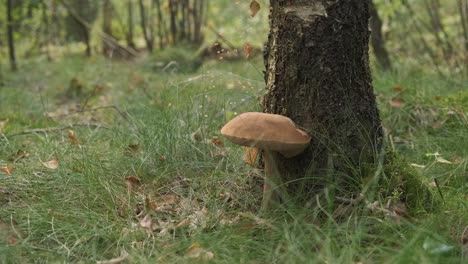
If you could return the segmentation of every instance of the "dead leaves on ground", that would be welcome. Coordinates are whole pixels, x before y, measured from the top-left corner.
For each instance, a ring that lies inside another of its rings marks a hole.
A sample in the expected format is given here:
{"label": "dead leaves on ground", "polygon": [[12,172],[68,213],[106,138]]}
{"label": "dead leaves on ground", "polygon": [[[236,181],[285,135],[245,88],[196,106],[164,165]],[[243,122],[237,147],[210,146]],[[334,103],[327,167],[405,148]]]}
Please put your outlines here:
{"label": "dead leaves on ground", "polygon": [[251,14],[251,17],[255,17],[257,13],[258,13],[261,8],[260,4],[255,0],[252,0],[249,6]]}
{"label": "dead leaves on ground", "polygon": [[58,169],[59,165],[59,162],[57,158],[53,158],[52,160],[45,162],[43,162],[41,161],[42,166],[49,169],[53,170]]}
{"label": "dead leaves on ground", "polygon": [[214,253],[205,249],[198,243],[194,243],[185,251],[185,256],[188,258],[195,259],[206,260],[204,261],[210,260],[214,258]]}

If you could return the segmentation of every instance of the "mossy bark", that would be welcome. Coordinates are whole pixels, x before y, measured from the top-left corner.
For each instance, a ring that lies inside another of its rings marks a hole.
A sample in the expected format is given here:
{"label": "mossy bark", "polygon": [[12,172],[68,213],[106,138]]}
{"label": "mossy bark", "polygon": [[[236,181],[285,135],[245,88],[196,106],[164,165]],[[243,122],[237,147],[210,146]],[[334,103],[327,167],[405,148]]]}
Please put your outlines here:
{"label": "mossy bark", "polygon": [[362,163],[374,163],[381,147],[383,135],[369,68],[368,46],[370,33],[368,28],[369,12],[368,1],[357,0],[337,1],[315,0],[297,0],[291,1],[271,0],[270,31],[265,51],[266,81],[268,91],[262,103],[264,112],[284,115],[290,117],[295,123],[312,136],[311,146],[302,154],[292,159],[278,157],[278,166],[284,181],[289,183],[290,190],[297,193],[299,187],[306,187],[307,192],[320,188],[326,180],[334,178],[343,191],[359,190],[362,174],[359,170]]}

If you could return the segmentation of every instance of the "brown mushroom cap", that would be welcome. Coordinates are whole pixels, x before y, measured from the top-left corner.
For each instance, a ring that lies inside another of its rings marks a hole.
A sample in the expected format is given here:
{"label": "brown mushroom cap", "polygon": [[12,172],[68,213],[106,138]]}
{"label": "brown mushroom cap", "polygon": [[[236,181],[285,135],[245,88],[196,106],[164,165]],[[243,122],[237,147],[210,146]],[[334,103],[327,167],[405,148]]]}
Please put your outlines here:
{"label": "brown mushroom cap", "polygon": [[222,135],[232,142],[239,145],[261,148],[267,150],[277,151],[288,159],[301,153],[309,145],[311,137],[303,131],[297,128],[292,120],[284,116],[273,114],[254,112],[246,112],[236,117],[226,124],[221,130]]}

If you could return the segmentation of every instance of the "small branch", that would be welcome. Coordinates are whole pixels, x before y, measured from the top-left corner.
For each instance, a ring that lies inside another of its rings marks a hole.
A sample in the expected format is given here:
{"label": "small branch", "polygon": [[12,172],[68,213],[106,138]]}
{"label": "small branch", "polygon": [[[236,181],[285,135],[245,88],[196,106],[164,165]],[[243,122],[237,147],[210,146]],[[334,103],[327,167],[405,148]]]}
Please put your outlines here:
{"label": "small branch", "polygon": [[70,125],[61,127],[41,128],[25,130],[17,133],[6,135],[5,134],[4,139],[22,135],[35,134],[45,134],[51,132],[64,131],[62,130],[71,129],[77,127],[85,127],[98,129],[102,128],[103,129],[111,129],[101,125],[91,124],[74,124]]}
{"label": "small branch", "polygon": [[69,115],[79,114],[87,112],[95,112],[99,110],[112,109],[114,109],[121,117],[127,121],[129,121],[128,114],[127,114],[119,109],[117,106],[111,105],[109,106],[103,106],[94,108],[86,109],[82,109],[71,112],[71,113],[53,116],[51,117],[53,118],[71,116]]}

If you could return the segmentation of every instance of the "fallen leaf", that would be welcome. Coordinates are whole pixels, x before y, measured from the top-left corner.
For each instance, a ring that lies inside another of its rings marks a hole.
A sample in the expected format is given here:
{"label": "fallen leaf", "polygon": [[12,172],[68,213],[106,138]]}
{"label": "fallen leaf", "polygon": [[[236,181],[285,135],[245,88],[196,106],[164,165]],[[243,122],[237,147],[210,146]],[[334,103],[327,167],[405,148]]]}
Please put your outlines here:
{"label": "fallen leaf", "polygon": [[127,188],[129,196],[132,192],[141,191],[142,185],[140,179],[134,176],[130,176],[126,178],[125,177],[125,181],[127,185],[128,189]]}
{"label": "fallen leaf", "polygon": [[394,86],[393,89],[394,91],[399,92],[403,92],[405,89],[402,87],[398,85],[396,86]]}
{"label": "fallen leaf", "polygon": [[243,161],[248,164],[254,166],[255,166],[259,150],[257,149],[259,148],[249,147],[243,147],[244,154]]}
{"label": "fallen leaf", "polygon": [[140,221],[140,225],[144,230],[145,228],[146,232],[151,233],[153,230],[155,226],[155,222],[154,224],[152,217],[148,214]]}
{"label": "fallen leaf", "polygon": [[251,56],[250,55],[252,49],[252,46],[248,44],[247,43],[244,47],[244,54],[246,59],[247,59]]}
{"label": "fallen leaf", "polygon": [[211,141],[215,146],[220,147],[224,147],[224,142],[220,139],[218,137],[214,137],[214,139],[213,137]]}
{"label": "fallen leaf", "polygon": [[9,121],[9,119],[5,119],[5,120],[0,121],[0,133],[2,133],[6,125]]}
{"label": "fallen leaf", "polygon": [[426,237],[426,238],[422,246],[422,248],[428,252],[428,253],[436,255],[439,254],[443,254],[451,251],[455,249],[455,247],[444,242],[439,241],[434,239],[430,237]]}
{"label": "fallen leaf", "polygon": [[436,161],[440,163],[448,164],[452,164],[453,163],[439,156],[436,156]]}
{"label": "fallen leaf", "polygon": [[47,162],[41,162],[41,164],[45,167],[49,169],[53,169],[54,170],[58,168],[59,164],[58,160],[55,158]]}
{"label": "fallen leaf", "polygon": [[196,131],[191,134],[191,140],[194,141],[198,141],[198,142],[203,140],[203,135],[201,129],[202,128],[198,128]]}
{"label": "fallen leaf", "polygon": [[96,261],[96,264],[118,264],[123,262],[126,261],[129,256],[129,255],[126,251],[122,252],[121,256],[119,257],[107,260],[100,261]]}
{"label": "fallen leaf", "polygon": [[0,171],[2,171],[8,174],[9,175],[11,175],[13,169],[13,165],[8,165],[10,166],[0,167]]}
{"label": "fallen leaf", "polygon": [[78,140],[76,138],[75,134],[73,130],[68,130],[68,136],[72,144],[76,145],[78,144]]}
{"label": "fallen leaf", "polygon": [[191,258],[195,258],[205,260],[210,260],[214,258],[214,254],[212,252],[208,251],[201,247],[199,243],[194,243],[186,250],[185,255],[186,257]]}
{"label": "fallen leaf", "polygon": [[260,9],[261,8],[259,3],[255,0],[253,0],[250,4],[251,17],[255,17],[256,15]]}
{"label": "fallen leaf", "polygon": [[402,108],[404,105],[405,104],[403,100],[399,98],[398,98],[395,97],[391,99],[390,104],[392,107],[397,108]]}

